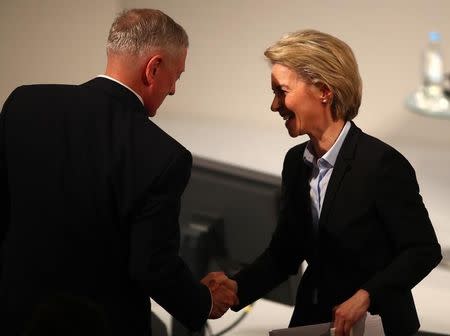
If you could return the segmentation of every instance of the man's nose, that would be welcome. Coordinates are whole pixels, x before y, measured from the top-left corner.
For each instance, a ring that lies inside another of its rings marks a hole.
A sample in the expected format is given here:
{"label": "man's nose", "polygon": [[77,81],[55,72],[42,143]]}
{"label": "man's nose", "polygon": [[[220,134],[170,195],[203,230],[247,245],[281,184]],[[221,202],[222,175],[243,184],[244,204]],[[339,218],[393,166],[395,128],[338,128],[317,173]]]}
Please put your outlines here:
{"label": "man's nose", "polygon": [[172,86],[171,91],[170,89],[169,95],[172,96],[175,94],[176,90],[176,85],[175,82]]}

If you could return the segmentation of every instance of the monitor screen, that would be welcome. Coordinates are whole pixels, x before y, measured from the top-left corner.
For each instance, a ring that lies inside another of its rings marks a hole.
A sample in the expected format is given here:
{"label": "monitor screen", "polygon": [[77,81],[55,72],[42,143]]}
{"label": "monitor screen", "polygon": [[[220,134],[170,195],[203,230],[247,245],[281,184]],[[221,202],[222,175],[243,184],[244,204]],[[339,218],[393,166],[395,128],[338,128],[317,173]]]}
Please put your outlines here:
{"label": "monitor screen", "polygon": [[[268,245],[277,222],[281,187],[281,178],[231,165],[194,156],[191,178],[182,198],[180,217],[180,223],[182,235],[180,254],[193,269],[194,273],[200,276],[206,271],[216,271],[220,269],[229,274],[233,274],[260,255]],[[297,287],[301,274],[300,269],[297,277],[291,277],[285,282],[265,296],[266,299],[289,305],[294,305]],[[201,232],[206,224],[214,232],[207,241],[196,245],[201,247],[192,252],[193,240],[192,231]],[[207,268],[205,262],[209,264]]]}

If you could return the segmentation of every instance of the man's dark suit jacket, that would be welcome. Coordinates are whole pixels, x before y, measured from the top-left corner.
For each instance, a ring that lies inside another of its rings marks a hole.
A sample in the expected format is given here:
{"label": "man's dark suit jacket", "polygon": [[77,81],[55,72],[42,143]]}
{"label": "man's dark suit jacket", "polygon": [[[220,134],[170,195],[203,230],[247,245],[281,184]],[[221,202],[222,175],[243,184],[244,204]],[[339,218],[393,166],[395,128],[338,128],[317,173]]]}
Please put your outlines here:
{"label": "man's dark suit jacket", "polygon": [[[311,208],[309,179],[311,170],[302,158],[306,143],[291,148],[286,156],[282,176],[282,197],[279,221],[269,246],[253,264],[236,275],[240,305],[238,309],[259,298],[290,275],[296,273],[301,262],[307,260],[308,266],[299,285],[295,309],[290,323],[290,327],[331,321],[333,307],[345,301],[361,288],[369,291],[371,302],[369,312],[381,315],[386,335],[411,335],[420,327],[411,291],[441,260],[440,247],[420,194],[414,170],[406,159],[392,147],[364,133],[352,123],[351,127],[338,155],[326,193],[319,222],[319,234],[314,233],[311,218]],[[311,303],[317,287],[317,304]]]}
{"label": "man's dark suit jacket", "polygon": [[150,328],[150,296],[183,324],[193,329],[199,329],[207,319],[211,305],[210,291],[193,277],[186,265],[178,256],[179,240],[178,216],[181,196],[189,178],[192,160],[190,153],[148,119],[146,111],[137,97],[128,89],[106,78],[96,78],[80,86],[66,85],[38,85],[19,87],[7,99],[0,117],[0,246],[0,320],[0,331],[7,327],[19,329],[30,316],[36,304],[43,302],[55,295],[73,295],[88,299],[104,310],[114,335],[148,335]]}

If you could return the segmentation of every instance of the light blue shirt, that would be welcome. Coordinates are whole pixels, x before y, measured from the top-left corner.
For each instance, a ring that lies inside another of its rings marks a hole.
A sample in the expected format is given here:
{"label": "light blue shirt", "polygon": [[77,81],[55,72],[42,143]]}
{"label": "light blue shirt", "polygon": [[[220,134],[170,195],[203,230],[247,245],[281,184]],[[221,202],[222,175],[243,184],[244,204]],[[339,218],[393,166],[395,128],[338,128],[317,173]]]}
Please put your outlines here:
{"label": "light blue shirt", "polygon": [[310,193],[312,216],[313,223],[316,230],[319,221],[324,199],[329,181],[332,174],[337,157],[345,139],[351,126],[351,122],[347,121],[334,144],[322,157],[316,158],[311,142],[308,143],[303,154],[303,158],[306,163],[312,167],[312,173],[310,179]]}

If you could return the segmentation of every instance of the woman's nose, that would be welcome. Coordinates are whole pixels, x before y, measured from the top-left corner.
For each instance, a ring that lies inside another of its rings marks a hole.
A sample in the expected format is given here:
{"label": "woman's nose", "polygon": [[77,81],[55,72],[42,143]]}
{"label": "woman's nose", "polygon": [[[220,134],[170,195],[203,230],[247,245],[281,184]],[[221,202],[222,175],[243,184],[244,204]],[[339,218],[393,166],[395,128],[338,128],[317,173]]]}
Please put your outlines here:
{"label": "woman's nose", "polygon": [[277,112],[278,111],[280,107],[279,98],[276,96],[274,96],[271,106],[271,110],[274,112]]}

